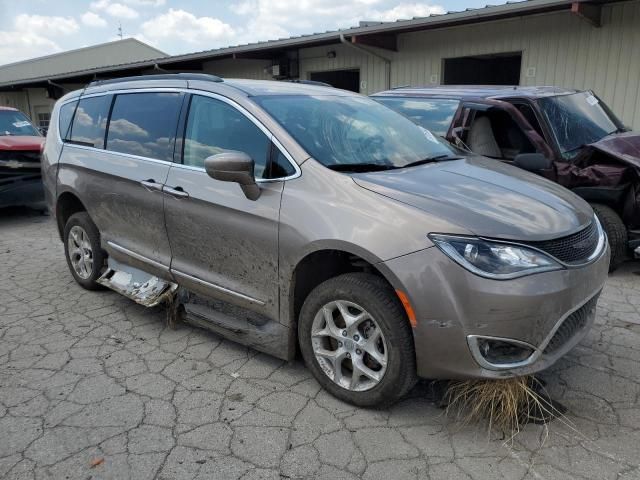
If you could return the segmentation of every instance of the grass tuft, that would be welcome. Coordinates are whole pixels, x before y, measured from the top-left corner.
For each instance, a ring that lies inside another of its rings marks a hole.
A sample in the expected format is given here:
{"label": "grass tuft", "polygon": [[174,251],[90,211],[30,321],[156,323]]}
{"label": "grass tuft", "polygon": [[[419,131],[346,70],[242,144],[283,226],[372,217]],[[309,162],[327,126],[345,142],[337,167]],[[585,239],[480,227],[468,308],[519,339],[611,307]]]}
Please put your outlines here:
{"label": "grass tuft", "polygon": [[464,424],[488,420],[488,435],[494,429],[498,429],[511,438],[515,436],[526,423],[546,424],[555,418],[563,416],[564,407],[550,399],[544,392],[544,387],[540,381],[532,376],[526,376],[506,379],[454,381],[450,382],[445,393],[444,401],[447,405],[446,410],[446,415],[453,416]]}

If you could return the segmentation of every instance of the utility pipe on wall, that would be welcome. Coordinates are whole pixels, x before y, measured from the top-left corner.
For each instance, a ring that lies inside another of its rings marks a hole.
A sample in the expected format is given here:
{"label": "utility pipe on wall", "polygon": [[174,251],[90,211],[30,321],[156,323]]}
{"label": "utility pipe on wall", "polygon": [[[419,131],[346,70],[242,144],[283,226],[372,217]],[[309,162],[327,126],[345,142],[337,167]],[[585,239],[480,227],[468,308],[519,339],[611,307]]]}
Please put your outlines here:
{"label": "utility pipe on wall", "polygon": [[374,57],[385,62],[386,80],[386,85],[385,89],[391,89],[391,59],[387,57],[360,45],[355,44],[345,38],[344,34],[340,34],[340,42],[345,45],[353,49],[357,50],[366,54]]}

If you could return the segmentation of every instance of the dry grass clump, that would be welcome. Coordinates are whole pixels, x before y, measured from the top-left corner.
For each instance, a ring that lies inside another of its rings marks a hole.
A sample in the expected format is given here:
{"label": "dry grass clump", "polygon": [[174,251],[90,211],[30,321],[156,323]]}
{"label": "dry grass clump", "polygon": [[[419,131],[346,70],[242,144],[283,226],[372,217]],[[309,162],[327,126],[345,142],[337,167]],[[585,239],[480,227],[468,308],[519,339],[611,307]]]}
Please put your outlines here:
{"label": "dry grass clump", "polygon": [[450,383],[445,393],[444,400],[447,404],[446,411],[447,415],[453,415],[464,424],[488,420],[488,432],[495,428],[499,429],[511,438],[519,432],[522,426],[528,423],[546,424],[554,418],[563,416],[564,408],[546,395],[542,383],[533,376],[525,376],[505,379],[454,381]]}

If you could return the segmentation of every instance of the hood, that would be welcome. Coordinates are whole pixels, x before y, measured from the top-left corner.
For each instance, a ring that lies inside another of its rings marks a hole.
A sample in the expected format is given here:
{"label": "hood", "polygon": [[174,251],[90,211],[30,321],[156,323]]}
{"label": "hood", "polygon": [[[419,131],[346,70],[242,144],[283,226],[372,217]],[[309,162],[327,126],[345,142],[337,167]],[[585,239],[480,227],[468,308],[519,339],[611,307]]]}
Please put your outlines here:
{"label": "hood", "polygon": [[35,136],[22,136],[2,135],[0,138],[0,150],[11,151],[40,151],[45,141],[45,137]]}
{"label": "hood", "polygon": [[455,224],[479,236],[512,240],[529,241],[547,240],[572,234],[587,226],[593,220],[592,208],[582,199],[563,187],[538,176],[495,160],[478,157],[468,157],[458,160],[445,161],[405,169],[357,174],[353,175],[354,182],[364,188],[423,210]]}
{"label": "hood", "polygon": [[640,132],[626,132],[622,133],[609,135],[598,141],[588,145],[590,147],[636,167],[640,169]]}

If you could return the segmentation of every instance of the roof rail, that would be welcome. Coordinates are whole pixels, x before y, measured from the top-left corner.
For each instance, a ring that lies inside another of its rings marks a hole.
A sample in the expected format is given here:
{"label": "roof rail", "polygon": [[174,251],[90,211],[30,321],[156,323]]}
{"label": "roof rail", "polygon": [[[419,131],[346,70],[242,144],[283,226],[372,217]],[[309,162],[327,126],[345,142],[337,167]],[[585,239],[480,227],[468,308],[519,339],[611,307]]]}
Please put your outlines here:
{"label": "roof rail", "polygon": [[136,81],[159,80],[195,80],[215,82],[223,82],[223,79],[215,75],[200,73],[176,73],[174,74],[153,74],[134,76],[125,77],[110,79],[92,81],[88,86],[106,85],[124,82]]}
{"label": "roof rail", "polygon": [[328,87],[334,87],[330,84],[325,82],[311,80],[299,79],[288,79],[282,81],[293,83],[321,86]]}

